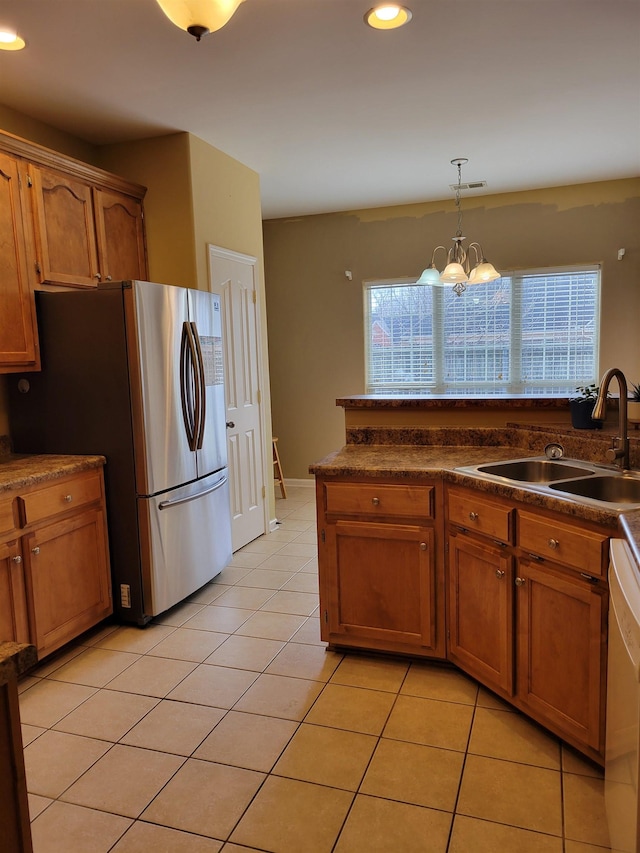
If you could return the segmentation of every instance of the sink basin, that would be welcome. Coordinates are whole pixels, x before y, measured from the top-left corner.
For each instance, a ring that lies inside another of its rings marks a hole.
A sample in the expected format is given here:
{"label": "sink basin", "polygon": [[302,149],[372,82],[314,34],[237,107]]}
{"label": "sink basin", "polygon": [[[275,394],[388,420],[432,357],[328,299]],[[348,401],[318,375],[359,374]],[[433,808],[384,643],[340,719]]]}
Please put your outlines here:
{"label": "sink basin", "polygon": [[623,475],[615,476],[599,476],[567,482],[551,484],[549,488],[554,490],[610,503],[621,504],[640,504],[640,477]]}
{"label": "sink basin", "polygon": [[591,477],[594,472],[586,468],[576,466],[569,463],[552,460],[524,459],[483,465],[476,468],[479,472],[503,477],[508,479],[532,483],[549,483],[555,481]]}

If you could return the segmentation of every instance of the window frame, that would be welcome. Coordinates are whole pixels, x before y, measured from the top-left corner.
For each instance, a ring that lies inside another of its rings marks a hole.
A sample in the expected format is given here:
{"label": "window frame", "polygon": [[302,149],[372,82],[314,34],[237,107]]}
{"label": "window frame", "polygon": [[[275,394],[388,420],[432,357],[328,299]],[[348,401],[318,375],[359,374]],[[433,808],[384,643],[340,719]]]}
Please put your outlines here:
{"label": "window frame", "polygon": [[[602,280],[602,265],[598,263],[581,264],[502,271],[502,277],[511,277],[509,341],[510,374],[508,382],[500,386],[494,381],[460,381],[460,386],[474,384],[474,396],[499,397],[569,397],[578,385],[597,383],[602,313],[601,308]],[[522,357],[523,349],[522,326],[522,302],[523,282],[526,277],[561,275],[574,273],[597,273],[594,313],[597,326],[593,348],[593,375],[567,380],[556,380],[552,384],[563,389],[554,391],[532,390],[532,385],[541,385],[542,381],[533,383],[522,379]],[[424,395],[469,396],[469,391],[444,380],[445,345],[444,298],[448,286],[422,285],[418,287],[432,287],[432,348],[434,381],[430,383],[416,382],[391,383],[386,387],[371,383],[372,349],[371,325],[373,320],[370,291],[376,288],[418,286],[414,277],[398,277],[390,279],[371,279],[363,281],[363,304],[365,393],[388,396],[419,394]],[[473,285],[456,298],[463,299],[480,285]]]}

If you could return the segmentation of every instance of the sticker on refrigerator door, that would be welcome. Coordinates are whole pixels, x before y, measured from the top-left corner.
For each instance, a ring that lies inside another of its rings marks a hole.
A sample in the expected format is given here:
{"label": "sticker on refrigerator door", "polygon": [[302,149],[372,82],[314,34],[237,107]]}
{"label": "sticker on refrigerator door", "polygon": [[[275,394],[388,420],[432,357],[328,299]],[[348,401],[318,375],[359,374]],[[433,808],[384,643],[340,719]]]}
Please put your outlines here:
{"label": "sticker on refrigerator door", "polygon": [[222,341],[221,336],[199,336],[200,346],[202,354],[205,380],[205,386],[219,385],[223,384],[223,364]]}

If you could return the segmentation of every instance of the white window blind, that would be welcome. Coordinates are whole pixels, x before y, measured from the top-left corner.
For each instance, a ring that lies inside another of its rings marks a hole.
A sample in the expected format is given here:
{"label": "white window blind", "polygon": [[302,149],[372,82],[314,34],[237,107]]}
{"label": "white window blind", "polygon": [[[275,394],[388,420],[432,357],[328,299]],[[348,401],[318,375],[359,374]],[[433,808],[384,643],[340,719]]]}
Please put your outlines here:
{"label": "white window blind", "polygon": [[365,283],[366,363],[367,393],[410,393],[570,395],[576,386],[596,382],[598,354],[600,286],[599,266],[508,272],[494,282],[471,286],[458,298],[450,287],[422,286],[407,279]]}

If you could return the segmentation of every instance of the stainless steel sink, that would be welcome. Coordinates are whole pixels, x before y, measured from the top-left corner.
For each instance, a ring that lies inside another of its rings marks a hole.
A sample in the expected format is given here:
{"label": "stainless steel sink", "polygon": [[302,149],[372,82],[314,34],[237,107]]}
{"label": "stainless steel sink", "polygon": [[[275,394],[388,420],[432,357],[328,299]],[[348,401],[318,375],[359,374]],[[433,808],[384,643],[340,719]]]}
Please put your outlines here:
{"label": "stainless steel sink", "polygon": [[548,487],[556,491],[613,504],[640,504],[640,477],[629,475],[622,474],[618,475],[596,476],[590,478],[552,484]]}
{"label": "stainless steel sink", "polygon": [[456,468],[457,472],[496,483],[528,490],[541,494],[562,499],[571,499],[584,504],[602,507],[619,512],[640,508],[640,473],[619,471],[608,466],[576,460],[554,459],[543,457],[530,457]]}
{"label": "stainless steel sink", "polygon": [[595,472],[587,468],[560,461],[544,459],[523,459],[477,466],[477,472],[506,478],[512,480],[531,483],[542,483],[579,478],[591,477]]}

